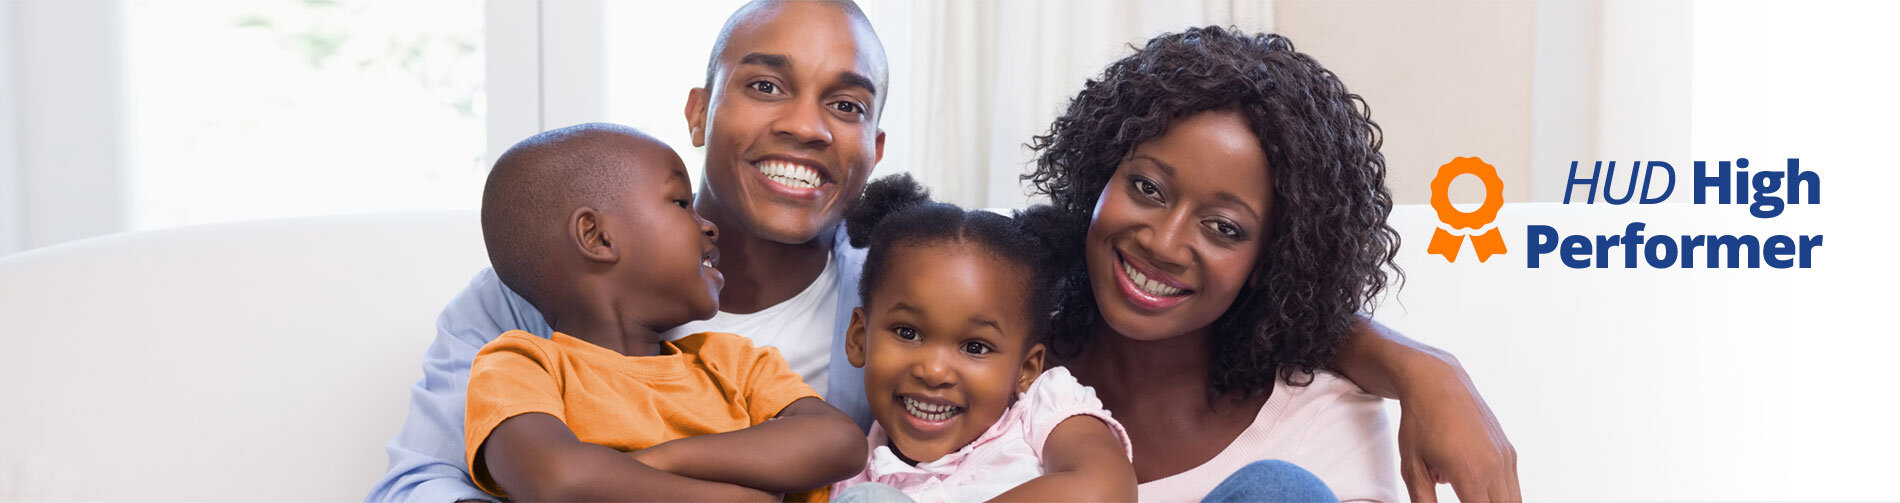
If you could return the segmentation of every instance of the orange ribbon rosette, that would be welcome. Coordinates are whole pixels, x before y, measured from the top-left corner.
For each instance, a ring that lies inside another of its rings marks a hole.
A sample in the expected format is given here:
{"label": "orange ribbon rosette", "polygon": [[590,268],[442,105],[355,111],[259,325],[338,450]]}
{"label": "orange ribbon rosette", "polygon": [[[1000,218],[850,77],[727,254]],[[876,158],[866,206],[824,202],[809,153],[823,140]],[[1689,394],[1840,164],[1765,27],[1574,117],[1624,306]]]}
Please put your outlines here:
{"label": "orange ribbon rosette", "polygon": [[[1495,227],[1479,235],[1479,231],[1492,224],[1504,202],[1503,183],[1495,168],[1478,157],[1458,157],[1441,166],[1431,185],[1432,195],[1431,204],[1441,222],[1427,248],[1427,253],[1443,255],[1449,262],[1454,262],[1465,238],[1469,237],[1480,262],[1484,262],[1492,255],[1503,254],[1507,251],[1502,236]],[[1477,210],[1469,213],[1458,211],[1449,200],[1448,192],[1453,179],[1466,174],[1474,175],[1481,180],[1485,188],[1485,199]]]}

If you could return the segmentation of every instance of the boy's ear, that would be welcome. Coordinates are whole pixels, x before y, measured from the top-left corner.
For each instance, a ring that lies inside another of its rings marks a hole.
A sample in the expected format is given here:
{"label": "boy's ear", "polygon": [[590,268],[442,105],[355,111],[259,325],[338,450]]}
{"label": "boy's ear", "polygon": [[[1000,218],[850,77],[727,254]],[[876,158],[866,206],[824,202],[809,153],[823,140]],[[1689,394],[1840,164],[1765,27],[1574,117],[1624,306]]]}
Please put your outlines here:
{"label": "boy's ear", "polygon": [[618,249],[614,246],[617,236],[611,236],[603,226],[599,212],[591,207],[582,207],[574,211],[569,220],[569,234],[572,242],[576,245],[583,256],[592,261],[607,263],[614,263],[618,261]]}
{"label": "boy's ear", "polygon": [[847,331],[846,344],[846,356],[851,365],[858,368],[863,368],[865,364],[865,349],[867,334],[867,329],[862,308],[854,308]]}
{"label": "boy's ear", "polygon": [[1037,343],[1031,347],[1023,362],[1017,385],[1017,394],[1025,393],[1043,371],[1044,360],[1046,352],[1044,344]]}
{"label": "boy's ear", "polygon": [[[710,91],[705,88],[694,88],[689,91],[687,103],[684,112],[692,143],[696,147],[702,147],[706,146],[705,131],[706,118],[710,101]],[[879,150],[881,154],[882,136],[880,131]]]}

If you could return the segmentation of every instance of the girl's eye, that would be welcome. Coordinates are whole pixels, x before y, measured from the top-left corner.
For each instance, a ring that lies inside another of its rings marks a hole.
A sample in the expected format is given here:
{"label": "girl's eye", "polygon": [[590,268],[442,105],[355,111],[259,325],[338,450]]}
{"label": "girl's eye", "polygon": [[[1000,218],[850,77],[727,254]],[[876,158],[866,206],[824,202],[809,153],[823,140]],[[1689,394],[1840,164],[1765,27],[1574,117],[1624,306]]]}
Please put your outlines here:
{"label": "girl's eye", "polygon": [[977,355],[984,355],[995,351],[988,346],[979,342],[971,341],[963,344],[962,350],[968,354]]}
{"label": "girl's eye", "polygon": [[921,338],[921,334],[913,328],[907,327],[897,327],[894,331],[896,336],[901,340],[914,341]]}
{"label": "girl's eye", "polygon": [[1236,225],[1225,221],[1217,220],[1210,220],[1203,225],[1225,237],[1232,238],[1238,238],[1243,235],[1240,228]]}
{"label": "girl's eye", "polygon": [[682,208],[689,208],[691,204],[689,200],[683,199],[676,199],[674,202],[676,205]]}
{"label": "girl's eye", "polygon": [[779,90],[777,85],[768,81],[756,81],[747,85],[757,91],[767,94],[777,94]]}

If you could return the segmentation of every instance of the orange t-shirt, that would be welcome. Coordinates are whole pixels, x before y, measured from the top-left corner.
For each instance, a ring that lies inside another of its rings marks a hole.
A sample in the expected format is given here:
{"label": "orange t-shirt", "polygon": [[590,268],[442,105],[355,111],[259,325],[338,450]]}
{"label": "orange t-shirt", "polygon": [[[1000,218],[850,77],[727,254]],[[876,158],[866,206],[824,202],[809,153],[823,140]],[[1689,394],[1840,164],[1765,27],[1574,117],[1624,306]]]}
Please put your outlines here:
{"label": "orange t-shirt", "polygon": [[544,413],[560,419],[582,441],[631,452],[674,439],[739,430],[770,420],[797,399],[818,396],[772,347],[754,347],[748,338],[726,333],[698,333],[673,341],[663,341],[661,355],[630,357],[557,332],[548,340],[515,329],[484,345],[473,362],[467,394],[466,457],[475,483],[486,492],[505,498],[483,466],[476,466],[475,452],[502,421],[526,413]]}

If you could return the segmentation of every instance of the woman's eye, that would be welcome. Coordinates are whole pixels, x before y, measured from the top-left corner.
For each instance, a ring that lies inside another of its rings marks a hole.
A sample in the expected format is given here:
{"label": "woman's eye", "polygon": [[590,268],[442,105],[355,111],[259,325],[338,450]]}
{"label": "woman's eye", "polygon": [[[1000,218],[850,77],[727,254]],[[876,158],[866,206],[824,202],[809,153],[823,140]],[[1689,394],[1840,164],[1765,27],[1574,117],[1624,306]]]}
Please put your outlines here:
{"label": "woman's eye", "polygon": [[967,353],[977,355],[987,354],[994,351],[990,347],[979,342],[965,342],[961,350]]}
{"label": "woman's eye", "polygon": [[1159,188],[1150,181],[1139,178],[1133,180],[1134,187],[1143,195],[1153,198],[1158,198],[1160,194]]}
{"label": "woman's eye", "polygon": [[894,331],[896,336],[902,340],[911,341],[918,340],[921,336],[915,329],[908,327],[897,327]]}
{"label": "woman's eye", "polygon": [[1205,224],[1209,229],[1213,230],[1223,236],[1231,238],[1239,238],[1242,234],[1241,229],[1236,225],[1223,221],[1215,220],[1210,221]]}
{"label": "woman's eye", "polygon": [[768,94],[777,94],[779,90],[777,85],[768,81],[757,81],[748,85],[752,88],[757,91]]}

